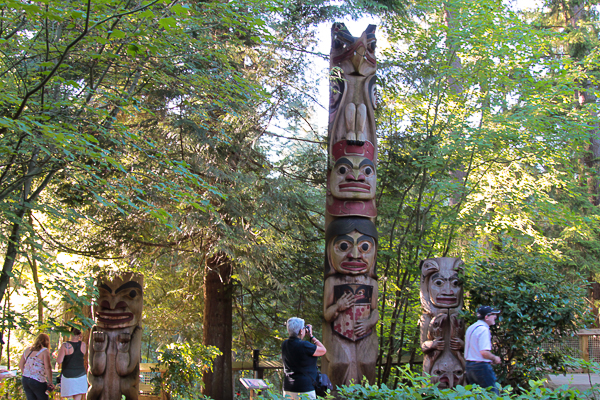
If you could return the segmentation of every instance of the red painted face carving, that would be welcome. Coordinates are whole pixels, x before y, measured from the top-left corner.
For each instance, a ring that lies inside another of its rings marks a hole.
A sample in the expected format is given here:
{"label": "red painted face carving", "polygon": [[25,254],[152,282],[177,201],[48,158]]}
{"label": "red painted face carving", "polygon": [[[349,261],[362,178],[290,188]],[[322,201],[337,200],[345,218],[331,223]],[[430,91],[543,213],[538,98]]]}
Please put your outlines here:
{"label": "red painted face carving", "polygon": [[336,236],[330,241],[328,252],[330,260],[330,265],[339,273],[353,275],[366,274],[374,267],[376,251],[376,244],[374,238],[354,230],[350,233]]}
{"label": "red painted face carving", "polygon": [[330,181],[330,187],[333,197],[346,200],[368,200],[373,199],[375,195],[376,179],[375,165],[372,161],[365,157],[355,156],[345,156],[337,160],[334,165]]}
{"label": "red painted face carving", "polygon": [[127,274],[121,277],[117,277],[112,280],[104,279],[99,285],[99,297],[97,301],[93,306],[93,313],[97,326],[104,329],[118,329],[130,327],[138,325],[141,320],[143,304],[143,291],[142,284],[131,274]]}
{"label": "red painted face carving", "polygon": [[459,303],[459,296],[461,289],[460,283],[457,272],[451,269],[442,268],[439,272],[432,274],[429,279],[429,289],[430,299],[433,305],[440,308],[450,308],[457,307]]}

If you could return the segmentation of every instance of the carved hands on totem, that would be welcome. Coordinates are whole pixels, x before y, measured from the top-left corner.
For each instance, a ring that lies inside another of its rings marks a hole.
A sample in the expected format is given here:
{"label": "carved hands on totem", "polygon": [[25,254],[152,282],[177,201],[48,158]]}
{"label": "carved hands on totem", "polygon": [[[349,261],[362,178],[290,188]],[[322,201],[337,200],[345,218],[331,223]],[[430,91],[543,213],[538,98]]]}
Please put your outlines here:
{"label": "carved hands on totem", "polygon": [[355,302],[355,296],[352,292],[347,292],[341,297],[340,297],[336,303],[338,307],[337,310],[339,312],[345,311],[347,309],[353,306]]}
{"label": "carved hands on totem", "polygon": [[130,348],[131,336],[129,333],[121,333],[118,335],[117,342],[117,347],[118,351],[124,353],[128,353]]}
{"label": "carved hands on totem", "polygon": [[96,332],[92,332],[92,340],[93,342],[92,347],[94,351],[98,353],[107,351],[106,350],[108,345],[108,340],[107,336],[104,332],[100,331],[94,331]]}

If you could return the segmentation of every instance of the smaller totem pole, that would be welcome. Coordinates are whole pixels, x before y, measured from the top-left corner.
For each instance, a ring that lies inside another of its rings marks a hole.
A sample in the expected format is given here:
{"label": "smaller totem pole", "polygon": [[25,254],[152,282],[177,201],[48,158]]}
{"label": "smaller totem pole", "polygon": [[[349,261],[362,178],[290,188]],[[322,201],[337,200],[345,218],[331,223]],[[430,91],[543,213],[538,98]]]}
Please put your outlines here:
{"label": "smaller totem pole", "polygon": [[92,329],[89,342],[89,355],[88,382],[90,386],[87,393],[87,400],[120,400],[123,394],[127,400],[137,400],[139,393],[139,366],[141,351],[141,339],[142,333],[141,322],[143,303],[143,276],[131,273],[127,273],[114,277],[101,276],[98,280],[99,297],[93,305],[92,310],[96,324]]}
{"label": "smaller totem pole", "polygon": [[421,347],[424,353],[423,372],[430,375],[432,383],[440,383],[439,388],[450,388],[463,383],[464,379],[465,363],[463,354],[464,346],[464,321],[457,316],[463,305],[463,292],[462,283],[459,278],[459,274],[463,267],[463,262],[457,258],[435,258],[423,260],[421,264],[420,297],[424,313],[421,318],[420,325]]}

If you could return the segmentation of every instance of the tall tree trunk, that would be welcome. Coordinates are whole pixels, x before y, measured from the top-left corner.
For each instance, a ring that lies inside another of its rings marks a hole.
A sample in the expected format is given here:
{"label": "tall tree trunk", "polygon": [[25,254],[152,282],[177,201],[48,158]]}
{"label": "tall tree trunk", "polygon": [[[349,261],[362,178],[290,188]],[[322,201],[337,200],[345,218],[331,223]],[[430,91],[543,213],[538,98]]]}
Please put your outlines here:
{"label": "tall tree trunk", "polygon": [[[460,81],[455,78],[454,73],[457,77],[462,68],[461,58],[457,54],[457,50],[454,37],[453,39],[454,18],[455,19],[451,3],[445,2],[444,5],[444,22],[448,29],[448,35],[445,44],[449,54],[449,62],[451,69],[451,71],[448,77],[449,91],[452,96],[461,96],[464,90]],[[463,185],[467,175],[464,165],[459,165],[458,169],[450,171],[451,180],[457,183],[457,188],[458,187]],[[449,200],[452,207],[460,203],[462,195],[460,189],[453,194]],[[452,135],[462,135],[462,132],[453,132]]]}
{"label": "tall tree trunk", "polygon": [[[28,223],[24,219],[25,214],[30,208],[32,203],[35,202],[41,193],[47,186],[58,171],[58,169],[48,172],[42,181],[34,191],[32,187],[34,176],[40,175],[41,169],[38,165],[37,161],[39,150],[35,150],[31,160],[28,165],[27,174],[28,178],[24,179],[20,192],[20,201],[15,212],[15,217],[12,224],[11,233],[8,241],[1,273],[0,274],[0,304],[9,285],[10,278],[12,275],[12,270],[18,254],[20,246],[22,225]],[[44,159],[43,163],[48,161]]]}
{"label": "tall tree trunk", "polygon": [[203,377],[204,386],[203,393],[216,400],[233,400],[232,353],[232,311],[233,301],[232,264],[228,257],[223,252],[219,252],[207,259],[205,270],[204,289],[204,345],[216,346],[223,354],[215,359],[212,372],[208,370]]}
{"label": "tall tree trunk", "polygon": [[10,278],[12,275],[12,270],[17,256],[20,245],[21,231],[22,220],[25,213],[25,207],[21,207],[16,214],[16,220],[13,224],[7,246],[7,249],[5,254],[3,267],[0,276],[0,302],[1,302],[9,285]]}
{"label": "tall tree trunk", "polygon": [[[38,317],[38,324],[42,325],[43,321],[43,299],[41,291],[41,285],[39,281],[38,270],[35,247],[32,239],[29,241],[30,253],[27,257],[29,263],[32,271],[32,276],[36,292],[37,301]],[[33,219],[31,213],[29,213],[29,223],[32,228],[33,226]]]}

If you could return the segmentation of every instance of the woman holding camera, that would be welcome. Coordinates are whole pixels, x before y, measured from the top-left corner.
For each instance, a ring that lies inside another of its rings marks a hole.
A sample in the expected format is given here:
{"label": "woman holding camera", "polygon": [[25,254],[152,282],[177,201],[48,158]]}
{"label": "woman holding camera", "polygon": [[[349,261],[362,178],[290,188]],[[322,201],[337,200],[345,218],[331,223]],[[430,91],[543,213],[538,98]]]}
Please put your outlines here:
{"label": "woman holding camera", "polygon": [[[314,387],[318,377],[317,362],[317,357],[326,354],[326,349],[320,341],[313,336],[311,325],[304,325],[304,319],[293,317],[287,321],[287,330],[290,337],[282,343],[282,355],[284,370],[284,380],[283,391],[284,397],[290,398],[294,400],[300,399],[299,394],[307,394],[309,399],[316,399],[316,393]],[[309,337],[309,342],[302,340],[307,333]]]}

